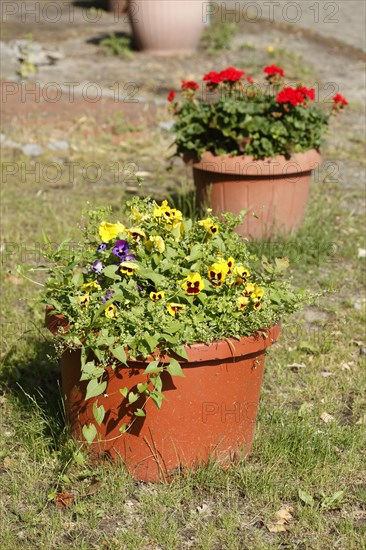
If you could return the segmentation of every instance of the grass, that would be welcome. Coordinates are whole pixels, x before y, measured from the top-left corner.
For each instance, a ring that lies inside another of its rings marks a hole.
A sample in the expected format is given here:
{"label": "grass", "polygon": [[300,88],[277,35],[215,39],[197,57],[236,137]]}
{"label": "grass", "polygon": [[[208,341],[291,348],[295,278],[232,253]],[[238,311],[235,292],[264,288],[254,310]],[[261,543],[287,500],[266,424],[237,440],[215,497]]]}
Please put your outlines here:
{"label": "grass", "polygon": [[[317,291],[332,288],[315,307],[308,308],[284,323],[280,340],[268,353],[254,447],[250,459],[225,470],[214,463],[174,478],[169,486],[137,483],[120,466],[93,464],[67,435],[58,383],[59,367],[51,339],[43,327],[43,309],[35,304],[40,288],[19,276],[14,267],[18,263],[33,267],[39,263],[43,229],[54,243],[68,236],[75,240],[82,207],[110,203],[115,211],[131,193],[151,194],[158,199],[171,196],[177,206],[190,214],[194,209],[192,190],[185,166],[175,161],[170,172],[166,172],[168,136],[148,126],[141,131],[122,124],[115,133],[122,139],[117,143],[112,141],[110,128],[101,128],[92,119],[71,124],[68,132],[69,150],[63,159],[56,161],[62,169],[56,182],[45,176],[55,153],[46,150],[51,131],[14,127],[7,137],[25,144],[32,140],[45,146],[44,154],[33,162],[16,151],[5,150],[3,161],[20,169],[8,177],[2,190],[2,364],[0,467],[2,478],[0,546],[4,549],[74,549],[179,550],[186,548],[214,550],[257,550],[295,548],[303,550],[359,550],[365,547],[366,494],[365,479],[365,301],[363,291],[365,260],[358,257],[358,248],[365,248],[363,230],[362,187],[358,177],[352,177],[342,184],[321,168],[314,182],[304,224],[296,235],[265,243],[251,243],[253,252],[274,256],[289,255],[294,283]],[[336,126],[340,142],[330,145],[333,160],[340,150],[352,173],[359,174],[358,140],[346,150],[339,145],[347,134],[347,123]],[[292,517],[285,532],[274,533],[268,529],[277,512],[288,506]],[[55,493],[73,494],[74,501],[63,509],[55,506]],[[143,186],[137,188],[130,168],[134,172],[147,172]],[[92,161],[102,169],[97,179],[85,170]],[[79,163],[72,179],[64,161]],[[53,139],[64,138],[63,130],[52,129]],[[40,283],[43,277],[36,271],[31,275]],[[328,413],[334,421],[325,422],[323,413]],[[27,171],[38,168],[38,175]]]}

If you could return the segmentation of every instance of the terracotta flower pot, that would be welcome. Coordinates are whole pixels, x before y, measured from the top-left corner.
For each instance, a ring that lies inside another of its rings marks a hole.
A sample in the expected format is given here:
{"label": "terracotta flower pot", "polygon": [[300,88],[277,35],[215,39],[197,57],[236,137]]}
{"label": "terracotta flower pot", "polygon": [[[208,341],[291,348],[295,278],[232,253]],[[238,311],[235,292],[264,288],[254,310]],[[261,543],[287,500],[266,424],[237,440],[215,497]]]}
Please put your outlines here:
{"label": "terracotta flower pot", "polygon": [[[119,390],[125,387],[129,389],[136,388],[137,384],[146,382],[145,368],[147,363],[142,361],[129,362],[129,368],[122,365],[113,371],[106,368],[105,377],[108,394],[85,400],[86,382],[80,382],[80,351],[68,350],[63,353],[61,364],[62,386],[65,401],[67,417],[73,436],[82,441],[82,426],[91,423],[95,424],[92,408],[96,401],[105,408],[106,414],[101,426],[97,426],[101,440],[93,442],[90,448],[95,458],[109,457],[114,460],[121,459],[135,478],[146,481],[166,481],[173,474],[181,469],[189,468],[213,458],[226,465],[250,453],[254,432],[262,380],[266,348],[278,340],[281,325],[276,325],[260,334],[244,337],[240,341],[233,339],[221,340],[210,345],[200,344],[185,347],[190,361],[180,361],[185,377],[172,377],[165,371],[162,376],[165,399],[160,410],[149,400],[146,404],[146,417],[136,417],[133,426],[128,432],[121,434],[118,428],[124,423],[128,424],[135,409],[131,410]],[[55,316],[50,308],[46,313],[46,325],[55,335],[60,326],[64,331],[67,327],[62,316]],[[142,398],[133,405],[140,408],[146,398]]]}
{"label": "terracotta flower pot", "polygon": [[216,156],[209,152],[205,153],[200,161],[193,164],[193,172],[198,204],[210,206],[216,215],[224,211],[230,211],[237,214],[244,209],[248,212],[242,223],[236,230],[245,237],[260,239],[281,234],[291,233],[300,227],[308,197],[311,179],[311,172],[321,164],[321,156],[315,149],[306,152],[293,155],[290,159],[280,156],[264,160],[255,160],[251,157],[245,156]]}
{"label": "terracotta flower pot", "polygon": [[128,11],[136,46],[140,49],[158,55],[186,54],[191,53],[196,49],[204,28],[203,5],[203,0],[129,0]]}
{"label": "terracotta flower pot", "polygon": [[108,9],[116,14],[122,14],[127,12],[127,8],[128,0],[108,0]]}

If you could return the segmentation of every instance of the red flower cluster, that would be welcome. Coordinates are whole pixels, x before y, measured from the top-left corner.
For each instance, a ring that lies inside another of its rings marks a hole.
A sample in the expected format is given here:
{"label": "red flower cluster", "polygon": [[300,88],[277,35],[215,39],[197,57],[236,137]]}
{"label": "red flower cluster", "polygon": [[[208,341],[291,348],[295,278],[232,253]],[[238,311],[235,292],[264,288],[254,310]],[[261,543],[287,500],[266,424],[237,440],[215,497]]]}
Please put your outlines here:
{"label": "red flower cluster", "polygon": [[305,102],[307,98],[314,101],[315,95],[315,89],[309,89],[305,87],[299,87],[295,88],[287,87],[278,93],[277,98],[278,103],[289,103],[296,106]]}
{"label": "red flower cluster", "polygon": [[188,81],[182,80],[182,84],[181,89],[184,90],[197,90],[199,89],[199,85],[194,81]]}
{"label": "red flower cluster", "polygon": [[268,66],[267,66],[262,70],[270,77],[278,75],[281,77],[284,77],[284,70],[280,67],[278,67],[273,64],[274,65]]}
{"label": "red flower cluster", "polygon": [[332,99],[335,104],[344,105],[348,105],[348,103],[346,99],[341,94],[337,93]]}
{"label": "red flower cluster", "polygon": [[207,81],[210,84],[217,85],[222,82],[230,82],[234,83],[241,79],[245,72],[246,71],[240,71],[233,67],[229,67],[219,73],[215,72],[217,71],[212,71],[207,74],[203,77],[203,81]]}
{"label": "red flower cluster", "polygon": [[170,91],[170,93],[168,95],[167,99],[170,103],[171,102],[173,101],[175,97],[175,93],[174,91]]}

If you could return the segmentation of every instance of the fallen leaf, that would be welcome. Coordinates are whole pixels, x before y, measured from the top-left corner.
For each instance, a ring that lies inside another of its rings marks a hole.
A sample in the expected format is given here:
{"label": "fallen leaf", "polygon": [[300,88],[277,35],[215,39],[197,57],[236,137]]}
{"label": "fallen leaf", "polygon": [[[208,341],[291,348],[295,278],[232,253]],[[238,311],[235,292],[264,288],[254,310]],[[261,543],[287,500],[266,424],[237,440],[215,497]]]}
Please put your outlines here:
{"label": "fallen leaf", "polygon": [[[358,425],[364,425],[362,424],[366,425],[366,412],[364,415],[360,417],[358,421],[355,423]],[[4,460],[5,462],[5,459]]]}
{"label": "fallen leaf", "polygon": [[13,285],[17,286],[22,285],[24,281],[23,280],[22,278],[15,276],[17,275],[8,274],[4,276],[4,282],[13,284]]}
{"label": "fallen leaf", "polygon": [[86,497],[91,496],[96,493],[99,489],[101,487],[102,483],[98,481],[96,481],[90,485],[87,492],[83,495],[81,496]]}
{"label": "fallen leaf", "polygon": [[266,526],[269,531],[273,533],[285,532],[289,530],[289,528],[287,525],[279,523],[270,523],[266,525]]}
{"label": "fallen leaf", "polygon": [[55,498],[55,502],[56,508],[60,509],[64,509],[67,507],[71,506],[73,503],[75,498],[74,494],[64,491],[66,492],[61,492],[56,494]]}
{"label": "fallen leaf", "polygon": [[329,423],[334,422],[336,421],[335,417],[326,412],[323,412],[320,416],[320,417],[325,423]]}
{"label": "fallen leaf", "polygon": [[13,464],[12,461],[12,459],[8,456],[6,456],[3,461],[3,467],[9,469],[7,468],[11,468]]}
{"label": "fallen leaf", "polygon": [[276,512],[275,517],[279,520],[277,521],[283,520],[286,522],[292,521],[293,517],[291,513],[292,511],[293,513],[293,508],[289,506],[290,507],[285,507]]}
{"label": "fallen leaf", "polygon": [[328,377],[333,376],[334,373],[328,371],[324,371],[320,373],[322,377]]}
{"label": "fallen leaf", "polygon": [[282,508],[275,513],[275,520],[267,524],[266,526],[269,531],[273,533],[285,532],[289,530],[289,523],[293,518],[291,512],[293,512],[293,508],[289,506]]}

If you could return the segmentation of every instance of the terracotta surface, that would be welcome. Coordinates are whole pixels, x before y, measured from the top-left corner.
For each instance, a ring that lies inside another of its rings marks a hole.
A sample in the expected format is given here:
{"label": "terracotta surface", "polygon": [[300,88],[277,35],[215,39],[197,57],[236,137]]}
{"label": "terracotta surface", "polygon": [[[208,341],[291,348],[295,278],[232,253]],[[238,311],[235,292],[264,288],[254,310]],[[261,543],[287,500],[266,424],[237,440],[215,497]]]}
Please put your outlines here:
{"label": "terracotta surface", "polygon": [[204,19],[202,13],[204,2],[200,0],[134,0],[129,2],[129,15],[135,41],[138,48],[157,55],[172,55],[181,53],[185,54],[192,53],[197,47],[204,28]]}
{"label": "terracotta surface", "polygon": [[246,237],[260,239],[280,234],[290,233],[300,227],[307,202],[311,180],[311,172],[321,165],[321,156],[315,149],[307,152],[296,154],[288,160],[284,157],[280,156],[266,160],[256,161],[251,157],[245,156],[216,156],[211,153],[205,153],[200,162],[193,163],[193,172],[198,204],[211,206],[214,214],[218,215],[221,211],[230,211],[237,214],[244,208],[247,212],[242,224],[237,229],[240,234]]}
{"label": "terracotta surface", "polygon": [[[130,407],[119,391],[125,387],[134,390],[139,382],[146,383],[146,377],[143,373],[147,362],[129,362],[130,368],[121,365],[113,371],[106,368],[107,394],[85,401],[86,382],[80,383],[80,352],[67,350],[62,357],[62,386],[65,399],[67,416],[73,436],[82,441],[81,429],[84,424],[95,423],[92,408],[94,402],[104,406],[107,413],[101,426],[97,426],[101,441],[93,443],[90,448],[96,460],[105,457],[122,460],[135,478],[146,481],[167,481],[171,475],[182,469],[192,467],[213,458],[226,465],[250,453],[253,438],[263,372],[266,348],[274,343],[279,338],[280,326],[276,325],[266,332],[267,338],[260,334],[238,340],[230,339],[217,342],[209,346],[201,344],[186,347],[189,362],[181,360],[181,365],[186,377],[173,377],[165,372],[163,376],[163,391],[166,398],[160,411],[151,400],[146,403],[146,417],[136,417],[130,432],[121,435],[118,428],[124,423],[129,423],[134,411],[144,403],[144,397]],[[53,333],[57,332],[57,324],[65,326],[61,318],[52,319],[50,314],[45,322]]]}
{"label": "terracotta surface", "polygon": [[108,3],[108,9],[113,12],[115,13],[122,14],[127,12],[127,6],[128,0],[109,0]]}

